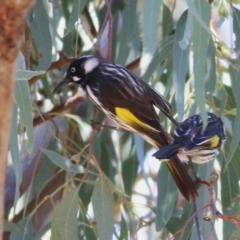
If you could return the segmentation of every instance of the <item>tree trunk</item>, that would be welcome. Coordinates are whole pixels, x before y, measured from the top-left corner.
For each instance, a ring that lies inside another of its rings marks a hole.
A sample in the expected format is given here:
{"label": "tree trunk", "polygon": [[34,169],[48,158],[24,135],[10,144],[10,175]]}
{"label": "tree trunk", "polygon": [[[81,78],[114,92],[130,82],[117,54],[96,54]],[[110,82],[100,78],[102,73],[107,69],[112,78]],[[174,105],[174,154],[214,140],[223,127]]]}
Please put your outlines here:
{"label": "tree trunk", "polygon": [[19,51],[21,45],[23,30],[24,32],[25,18],[27,13],[31,8],[35,2],[35,0],[0,0],[0,70],[0,95],[1,99],[0,110],[0,162],[1,160],[0,169],[0,218],[1,216],[0,225],[0,236],[2,236],[3,230],[4,201],[4,192],[5,174],[10,130],[12,109],[13,91],[13,85],[15,77],[17,59]]}

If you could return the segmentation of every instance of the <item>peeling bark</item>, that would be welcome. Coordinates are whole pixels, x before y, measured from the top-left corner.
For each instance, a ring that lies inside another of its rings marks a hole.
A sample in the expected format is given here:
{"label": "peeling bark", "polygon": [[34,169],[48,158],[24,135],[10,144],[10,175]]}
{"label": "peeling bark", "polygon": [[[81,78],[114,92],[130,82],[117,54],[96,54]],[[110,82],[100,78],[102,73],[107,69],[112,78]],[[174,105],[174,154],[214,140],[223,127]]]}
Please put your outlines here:
{"label": "peeling bark", "polygon": [[4,199],[4,186],[6,166],[7,154],[9,141],[9,137],[11,121],[12,108],[13,90],[13,85],[15,77],[16,70],[17,58],[21,44],[23,31],[24,31],[25,19],[27,13],[35,3],[35,0],[0,0],[0,95],[2,102],[0,105],[0,155],[1,162],[0,167],[0,214],[1,218],[0,225],[0,233],[4,232],[3,231]]}

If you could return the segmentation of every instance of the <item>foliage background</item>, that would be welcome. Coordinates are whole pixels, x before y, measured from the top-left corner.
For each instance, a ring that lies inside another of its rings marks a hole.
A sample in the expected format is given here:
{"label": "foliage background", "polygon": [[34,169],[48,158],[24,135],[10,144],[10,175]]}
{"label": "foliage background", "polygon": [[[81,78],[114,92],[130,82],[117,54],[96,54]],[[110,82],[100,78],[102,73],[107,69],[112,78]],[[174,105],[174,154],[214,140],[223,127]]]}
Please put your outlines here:
{"label": "foliage background", "polygon": [[[199,111],[206,120],[206,111],[212,110],[223,119],[228,135],[224,149],[216,161],[196,167],[199,176],[207,181],[211,172],[216,171],[221,177],[215,186],[217,199],[216,206],[227,219],[216,221],[209,205],[211,199],[207,187],[203,186],[199,189],[199,198],[196,202],[199,212],[199,218],[203,239],[234,239],[239,234],[239,230],[229,216],[239,217],[239,189],[240,167],[239,157],[240,119],[240,96],[239,91],[240,63],[239,59],[240,41],[240,12],[232,3],[224,0],[208,1],[165,2],[157,0],[124,0],[112,1],[69,0],[55,1],[38,0],[36,4],[28,16],[21,50],[18,61],[18,71],[15,83],[15,92],[12,124],[9,148],[9,163],[6,175],[5,200],[5,228],[4,239],[51,239],[65,239],[162,239],[198,239],[197,228],[193,225],[194,215],[193,204],[187,203],[179,194],[174,183],[164,165],[150,156],[155,150],[138,136],[127,132],[119,132],[106,128],[99,130],[92,129],[90,120],[94,119],[104,124],[112,124],[92,103],[76,95],[77,86],[68,86],[53,96],[52,89],[61,79],[72,56],[87,54],[97,54],[110,59],[119,64],[126,66],[152,85],[172,103],[176,119],[180,121]],[[160,114],[163,123],[168,130],[172,131],[170,123]],[[202,220],[203,216],[211,216],[212,221],[208,222]]]}

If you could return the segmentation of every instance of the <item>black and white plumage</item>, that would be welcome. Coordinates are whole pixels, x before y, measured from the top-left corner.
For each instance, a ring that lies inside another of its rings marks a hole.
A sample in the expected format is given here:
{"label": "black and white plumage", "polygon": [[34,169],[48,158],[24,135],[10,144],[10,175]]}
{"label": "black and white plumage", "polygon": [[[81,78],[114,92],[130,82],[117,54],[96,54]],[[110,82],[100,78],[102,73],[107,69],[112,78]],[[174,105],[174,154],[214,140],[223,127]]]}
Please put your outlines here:
{"label": "black and white plumage", "polygon": [[226,138],[225,132],[222,120],[212,113],[208,113],[208,122],[206,127],[203,132],[203,124],[202,119],[200,114],[194,115],[183,122],[180,125],[175,131],[172,144],[166,146],[162,148],[153,155],[154,156],[159,159],[170,159],[174,156],[177,155],[181,161],[188,161],[190,157],[193,162],[200,164],[210,161],[216,158],[222,148]]}
{"label": "black and white plumage", "polygon": [[[55,89],[54,92],[62,86],[72,82],[78,84],[90,99],[110,118],[119,126],[125,129],[139,134],[150,143],[159,149],[168,144],[171,140],[168,134],[161,124],[153,106],[159,108],[175,125],[179,125],[174,119],[172,115],[171,106],[167,100],[160,94],[156,92],[153,88],[141,79],[125,68],[100,57],[88,55],[76,59],[70,64],[62,82],[59,83]],[[198,196],[195,183],[193,182],[185,168],[176,155],[171,161],[166,162],[167,166],[173,177],[179,189],[186,199],[191,200]]]}

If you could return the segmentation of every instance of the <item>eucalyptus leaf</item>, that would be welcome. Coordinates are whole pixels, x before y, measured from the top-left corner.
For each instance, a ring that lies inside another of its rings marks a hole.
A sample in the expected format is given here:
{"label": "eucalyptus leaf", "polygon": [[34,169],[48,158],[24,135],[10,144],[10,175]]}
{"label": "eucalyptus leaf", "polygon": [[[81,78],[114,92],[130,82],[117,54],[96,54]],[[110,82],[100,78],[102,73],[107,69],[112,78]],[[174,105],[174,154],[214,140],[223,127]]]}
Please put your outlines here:
{"label": "eucalyptus leaf", "polygon": [[158,188],[157,207],[156,210],[156,229],[157,231],[161,231],[166,225],[172,216],[173,211],[175,206],[178,194],[175,183],[166,165],[167,164],[162,163],[159,169],[158,174],[157,180]]}
{"label": "eucalyptus leaf", "polygon": [[[240,38],[240,12],[237,8],[233,8],[233,28],[235,33],[236,39],[235,43],[236,45],[235,50],[237,54],[237,58],[234,65],[236,66],[235,70],[233,72],[237,81],[235,81],[235,83],[234,87],[236,87],[236,89],[240,89],[240,84],[239,80],[240,74],[240,42],[239,44]],[[240,139],[240,123],[239,125],[240,119],[240,94],[238,93],[234,96],[237,98],[235,99],[237,107],[237,112],[234,120],[232,140],[230,146],[229,151],[227,155],[227,159],[228,163],[230,162],[237,147]]]}
{"label": "eucalyptus leaf", "polygon": [[159,47],[156,51],[145,73],[142,78],[147,82],[149,82],[150,79],[153,73],[153,72],[161,63],[163,61],[172,53],[174,41],[174,36],[169,36],[162,39],[159,44]]}
{"label": "eucalyptus leaf", "polygon": [[99,240],[112,240],[113,232],[114,215],[113,214],[113,197],[109,187],[104,179],[105,178],[99,178],[99,179],[95,187],[93,192],[92,201],[93,209],[96,221],[99,238]]}
{"label": "eucalyptus leaf", "polygon": [[53,219],[51,225],[51,230],[52,234],[51,239],[54,240],[62,240],[73,239],[77,239],[78,233],[78,223],[77,218],[78,208],[78,194],[79,188],[76,188],[66,194],[58,205],[54,213]]}
{"label": "eucalyptus leaf", "polygon": [[17,72],[16,76],[16,80],[29,80],[33,77],[37,76],[41,76],[46,73],[44,72],[46,71],[33,71],[18,69]]}
{"label": "eucalyptus leaf", "polygon": [[16,224],[21,228],[25,230],[23,231],[15,231],[11,232],[10,236],[10,240],[32,240],[33,238],[33,228],[32,224],[31,219],[30,217],[25,217],[27,218],[23,218]]}
{"label": "eucalyptus leaf", "polygon": [[82,166],[73,164],[70,160],[53,151],[45,149],[41,149],[41,150],[54,164],[63,169],[70,172],[78,173],[82,173],[84,172],[84,168]]}
{"label": "eucalyptus leaf", "polygon": [[13,104],[13,110],[11,126],[10,143],[10,150],[12,161],[16,179],[15,189],[14,208],[16,207],[18,199],[19,199],[20,193],[19,187],[22,182],[22,164],[20,160],[19,152],[18,139],[18,118],[17,109],[18,111],[16,104]]}
{"label": "eucalyptus leaf", "polygon": [[31,152],[33,147],[33,134],[32,107],[32,103],[31,96],[28,83],[27,81],[15,81],[15,91],[14,98],[15,102],[19,109],[20,122],[21,124],[22,130],[26,129],[27,136],[26,145],[29,152]]}
{"label": "eucalyptus leaf", "polygon": [[181,47],[179,43],[179,41],[183,38],[185,30],[187,26],[187,21],[188,13],[186,10],[179,20],[176,29],[174,46],[173,47],[173,83],[175,90],[175,97],[178,114],[178,121],[182,121],[183,120],[184,112],[184,92],[186,76],[188,68],[188,64],[189,52],[190,45],[186,46],[183,50]]}
{"label": "eucalyptus leaf", "polygon": [[69,16],[68,22],[67,23],[65,35],[69,34],[72,30],[75,24],[80,16],[80,15],[82,12],[87,2],[87,0],[74,0],[72,6],[72,11]]}
{"label": "eucalyptus leaf", "polygon": [[[206,72],[207,51],[209,43],[210,37],[209,33],[205,30],[202,24],[201,24],[195,19],[194,23],[194,27],[192,39],[193,45],[193,52],[194,56],[193,61],[194,61],[193,65],[194,77],[194,85],[195,89],[196,101],[200,110],[203,121],[203,125],[206,126],[207,124],[207,115],[205,107],[205,99],[204,95],[205,91],[205,83],[203,80],[203,76],[204,76]],[[195,8],[199,11],[198,15],[201,14],[201,18],[206,23],[204,24],[209,24],[211,12],[210,11],[210,7],[208,3],[203,1],[195,1]]]}
{"label": "eucalyptus leaf", "polygon": [[142,18],[143,44],[143,51],[147,53],[153,55],[156,50],[157,46],[157,42],[158,34],[156,30],[157,29],[158,29],[159,22],[160,10],[162,4],[162,0],[143,0]]}
{"label": "eucalyptus leaf", "polygon": [[37,70],[46,70],[49,66],[51,62],[52,56],[51,54],[52,50],[52,43],[49,26],[49,17],[45,8],[43,0],[38,0],[29,15],[27,19],[27,23],[31,31],[31,33],[33,37],[36,44],[36,46],[41,55],[41,57],[38,64]]}
{"label": "eucalyptus leaf", "polygon": [[136,27],[137,13],[137,0],[128,0],[126,5],[122,11],[123,19],[122,25],[124,26],[121,31],[121,34],[119,38],[119,48],[116,63],[123,65],[125,65],[131,49],[132,48],[130,44],[131,37],[134,35],[136,36],[136,31],[137,31]]}
{"label": "eucalyptus leaf", "polygon": [[23,228],[17,224],[13,222],[11,222],[4,220],[4,228],[3,226],[4,232],[17,231],[23,232],[24,230],[24,228]]}

